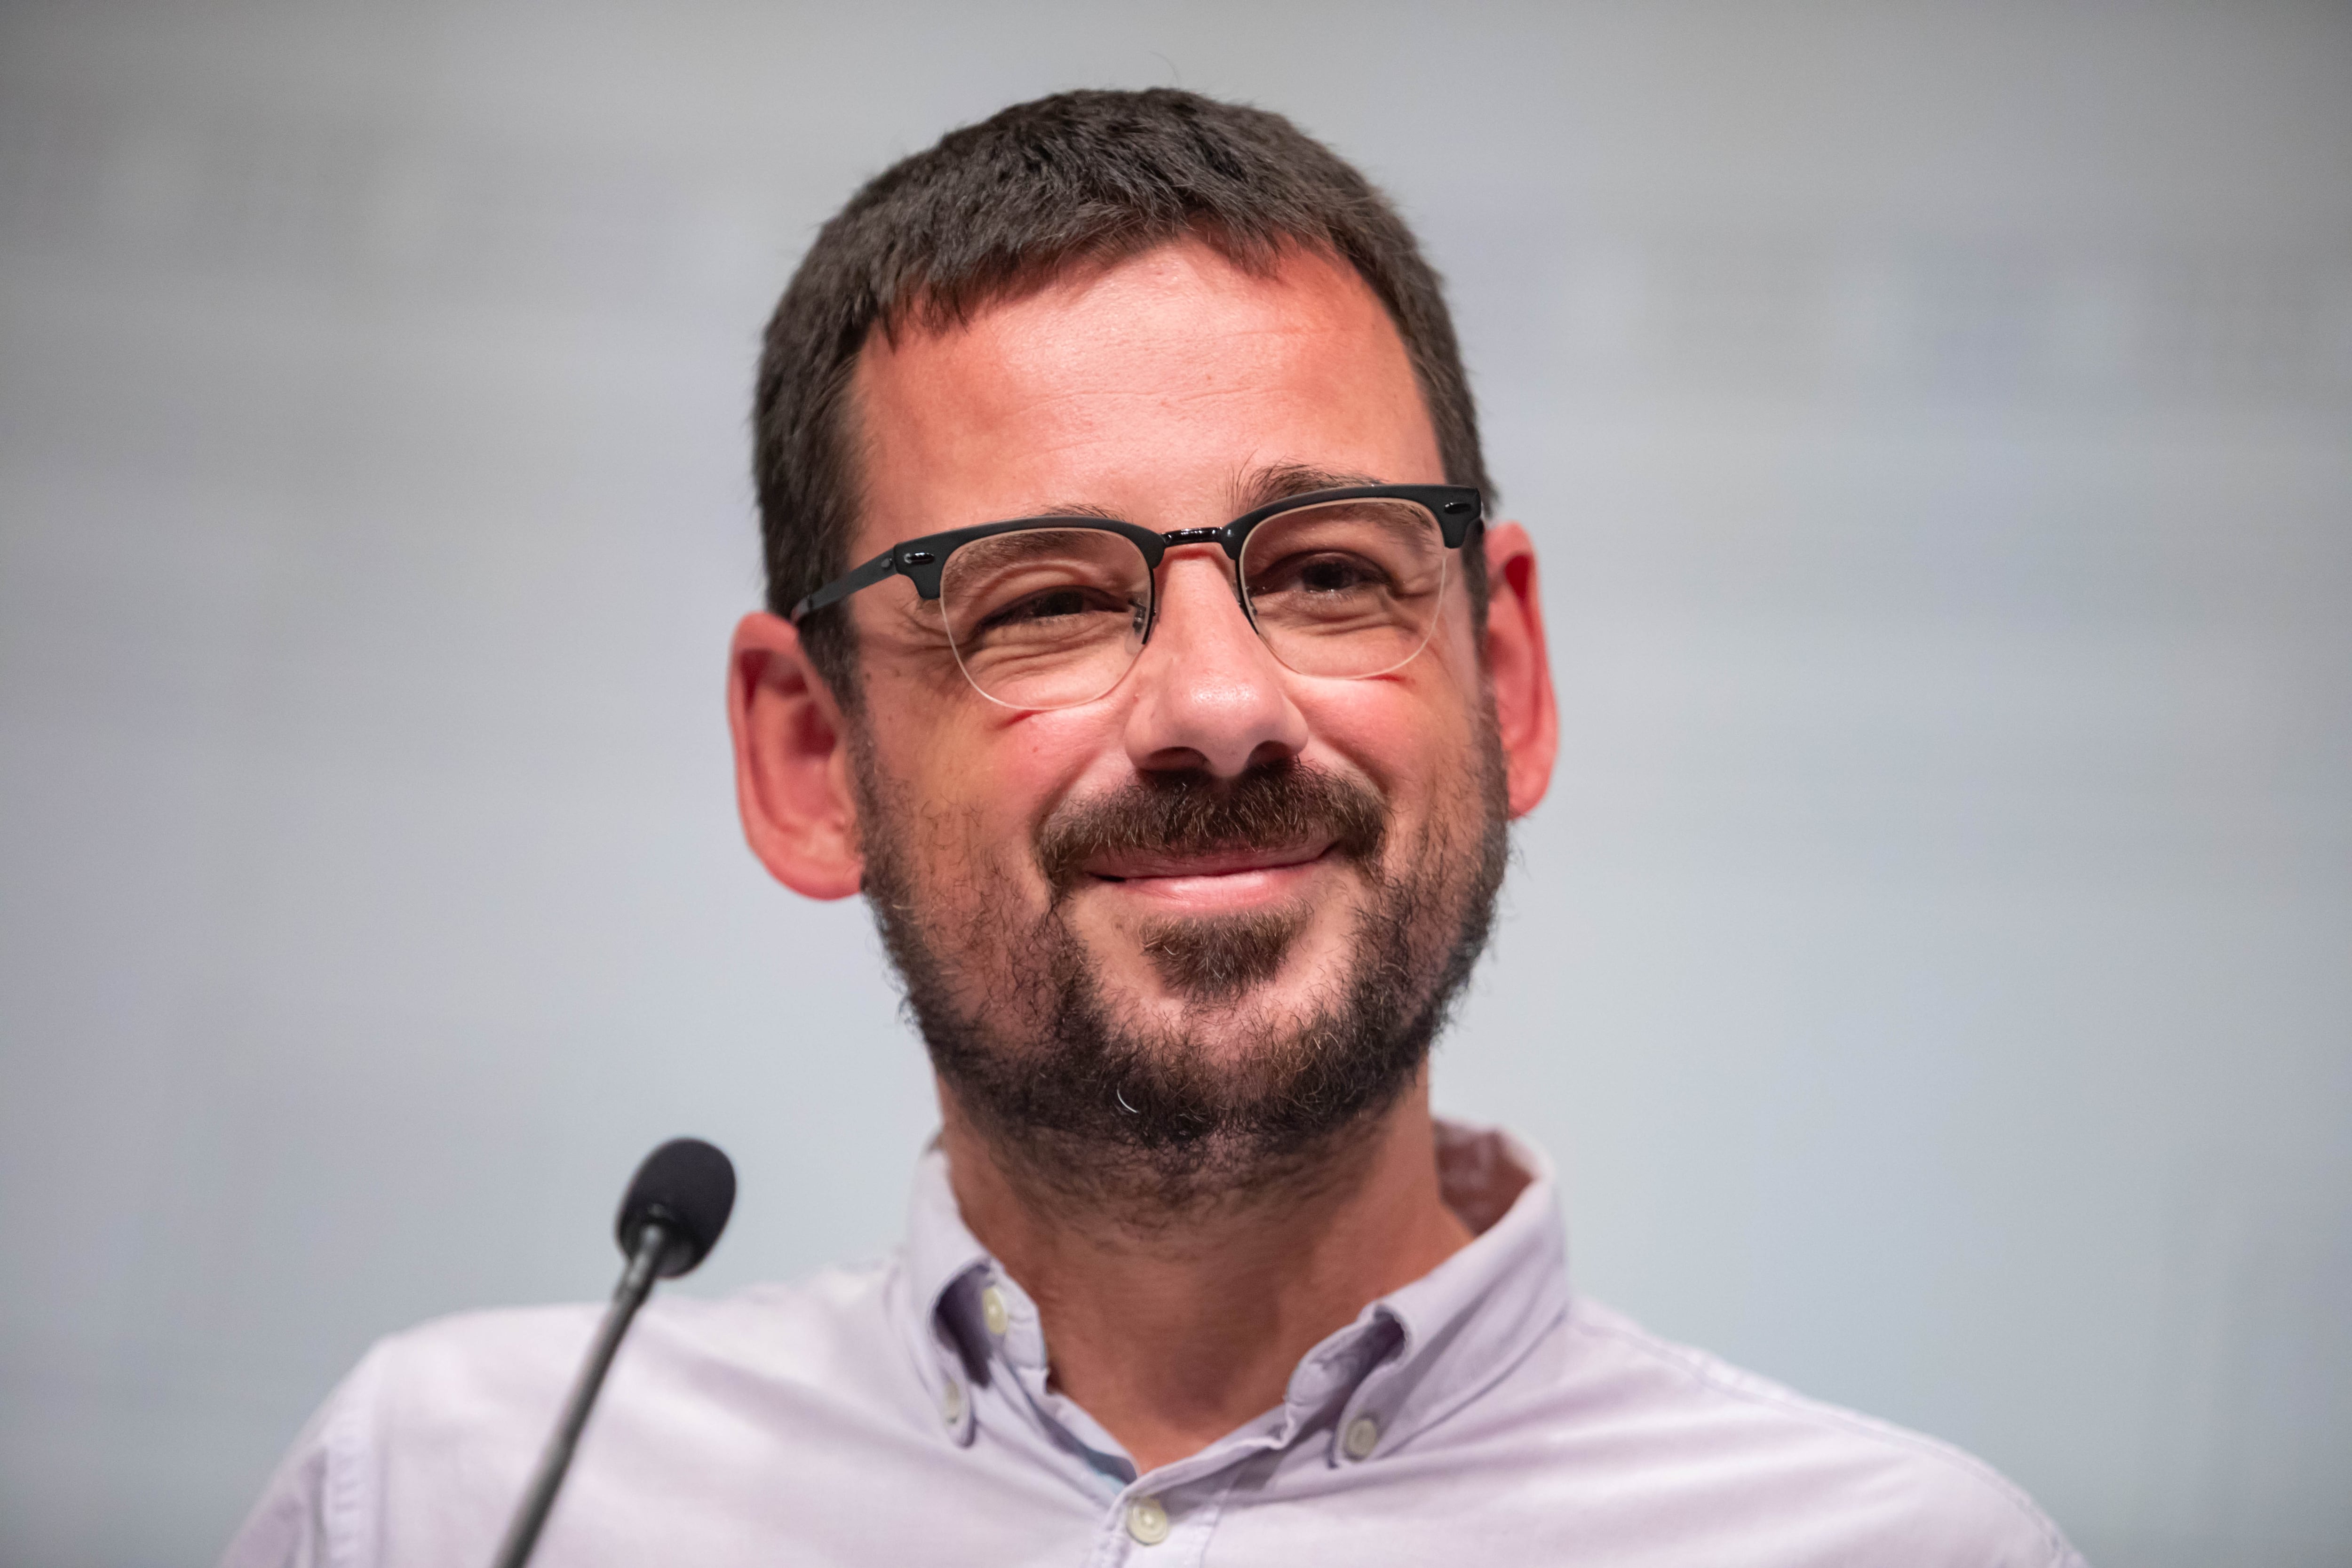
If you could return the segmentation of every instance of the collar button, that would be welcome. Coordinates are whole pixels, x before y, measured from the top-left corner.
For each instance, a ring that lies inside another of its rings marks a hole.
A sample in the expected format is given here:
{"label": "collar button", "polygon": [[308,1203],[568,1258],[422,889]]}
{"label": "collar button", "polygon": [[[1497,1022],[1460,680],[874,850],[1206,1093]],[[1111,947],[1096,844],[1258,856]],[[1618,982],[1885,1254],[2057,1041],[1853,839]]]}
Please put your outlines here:
{"label": "collar button", "polygon": [[1145,1546],[1156,1545],[1167,1540],[1171,1527],[1169,1517],[1162,1504],[1157,1498],[1146,1497],[1135,1500],[1127,1510],[1126,1525],[1129,1532],[1135,1541]]}

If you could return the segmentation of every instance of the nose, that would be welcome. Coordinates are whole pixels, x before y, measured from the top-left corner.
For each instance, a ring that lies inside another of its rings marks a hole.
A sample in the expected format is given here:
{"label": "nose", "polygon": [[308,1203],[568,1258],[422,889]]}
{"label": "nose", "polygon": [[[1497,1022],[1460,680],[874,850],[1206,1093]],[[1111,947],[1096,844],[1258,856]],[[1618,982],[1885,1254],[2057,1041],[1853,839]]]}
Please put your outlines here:
{"label": "nose", "polygon": [[1232,570],[1219,549],[1194,546],[1171,552],[1162,564],[1157,623],[1129,678],[1139,687],[1124,729],[1127,750],[1139,771],[1199,770],[1224,778],[1301,752],[1308,740],[1307,719],[1289,696],[1282,668],[1250,623],[1234,592]]}

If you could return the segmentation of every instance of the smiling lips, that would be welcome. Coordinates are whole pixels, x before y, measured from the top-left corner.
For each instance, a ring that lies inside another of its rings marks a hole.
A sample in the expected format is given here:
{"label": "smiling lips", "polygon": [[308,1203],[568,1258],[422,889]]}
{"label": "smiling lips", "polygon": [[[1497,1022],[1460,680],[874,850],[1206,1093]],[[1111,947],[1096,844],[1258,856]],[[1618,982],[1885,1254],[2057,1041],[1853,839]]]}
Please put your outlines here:
{"label": "smiling lips", "polygon": [[1100,885],[1189,904],[1249,904],[1287,890],[1329,855],[1332,841],[1327,838],[1288,847],[1245,847],[1198,855],[1171,855],[1133,851],[1113,852],[1088,860],[1082,868]]}

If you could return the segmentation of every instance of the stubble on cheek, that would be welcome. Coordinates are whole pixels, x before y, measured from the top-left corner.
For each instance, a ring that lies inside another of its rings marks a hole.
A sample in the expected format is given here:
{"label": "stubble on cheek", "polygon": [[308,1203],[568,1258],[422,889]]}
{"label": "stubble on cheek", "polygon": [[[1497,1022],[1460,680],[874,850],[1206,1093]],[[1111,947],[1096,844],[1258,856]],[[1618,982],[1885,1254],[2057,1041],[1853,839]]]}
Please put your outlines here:
{"label": "stubble on cheek", "polygon": [[1020,836],[994,835],[979,805],[919,801],[912,791],[884,774],[869,751],[854,760],[861,799],[860,827],[866,873],[863,889],[913,1011],[1002,1020],[1014,1037],[1042,1034],[1054,1014],[1055,984],[1051,944],[1043,934],[1054,913],[1022,851]]}

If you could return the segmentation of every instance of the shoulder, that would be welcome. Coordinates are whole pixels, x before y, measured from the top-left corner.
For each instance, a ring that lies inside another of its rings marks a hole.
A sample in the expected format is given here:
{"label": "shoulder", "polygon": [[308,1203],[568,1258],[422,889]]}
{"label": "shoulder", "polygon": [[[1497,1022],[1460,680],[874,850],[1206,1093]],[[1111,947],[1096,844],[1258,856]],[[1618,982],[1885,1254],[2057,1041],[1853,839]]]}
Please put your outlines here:
{"label": "shoulder", "polygon": [[1579,1296],[1562,1326],[1564,1342],[1551,1390],[1562,1432],[1608,1456],[1607,1463],[1642,1471],[1648,1487],[1754,1548],[1770,1542],[1786,1550],[1744,1552],[1748,1561],[1998,1564],[2054,1568],[2081,1564],[2061,1532],[2025,1493],[1983,1462],[1948,1444],[1800,1394],[1695,1348],[1665,1341],[1606,1306]]}
{"label": "shoulder", "polygon": [[[839,1367],[845,1348],[885,1340],[888,1266],[829,1268],[792,1284],[760,1285],[718,1298],[659,1295],[638,1314],[611,1375],[611,1387],[657,1388],[679,1376],[717,1369],[778,1386],[821,1379]],[[348,1393],[372,1405],[377,1419],[410,1431],[436,1420],[478,1431],[496,1428],[491,1416],[552,1414],[549,1401],[567,1389],[605,1308],[603,1302],[474,1310],[426,1321],[378,1341],[354,1372]]]}
{"label": "shoulder", "polygon": [[[921,1398],[892,1308],[902,1279],[891,1263],[827,1268],[793,1283],[758,1285],[718,1298],[659,1296],[639,1314],[615,1363],[598,1409],[599,1445],[608,1451],[630,1444],[640,1427],[679,1436],[679,1428],[722,1421],[740,1445],[741,1415],[757,1412],[754,1427],[792,1442],[814,1422],[837,1423],[854,1410],[875,1414]],[[594,1304],[471,1312],[428,1322],[382,1341],[364,1363],[379,1439],[414,1453],[451,1453],[466,1447],[535,1451],[574,1376],[604,1307]]]}
{"label": "shoulder", "polygon": [[[667,1293],[656,1297],[637,1316],[612,1376],[615,1381],[643,1369],[658,1369],[664,1375],[713,1366],[783,1384],[822,1378],[839,1365],[842,1350],[885,1341],[893,1270],[887,1262],[831,1268],[793,1283],[755,1285],[715,1299]],[[370,1352],[385,1392],[425,1391],[439,1400],[456,1398],[460,1407],[520,1396],[537,1400],[550,1379],[566,1387],[605,1308],[598,1302],[474,1311],[435,1320],[385,1338]]]}
{"label": "shoulder", "polygon": [[[604,1308],[593,1303],[470,1312],[429,1321],[378,1341],[329,1399],[282,1463],[225,1561],[232,1568],[315,1563],[403,1563],[482,1558],[494,1543],[545,1442]],[[566,1510],[576,1527],[611,1498],[614,1512],[599,1525],[614,1542],[628,1539],[638,1522],[630,1501],[652,1489],[701,1484],[688,1469],[767,1469],[821,1431],[854,1443],[858,1427],[885,1441],[901,1405],[918,1425],[927,1406],[893,1324],[892,1298],[900,1278],[891,1263],[827,1269],[793,1284],[756,1287],[717,1299],[660,1297],[640,1315],[615,1363],[574,1472],[614,1472],[601,1486],[569,1488]]]}

